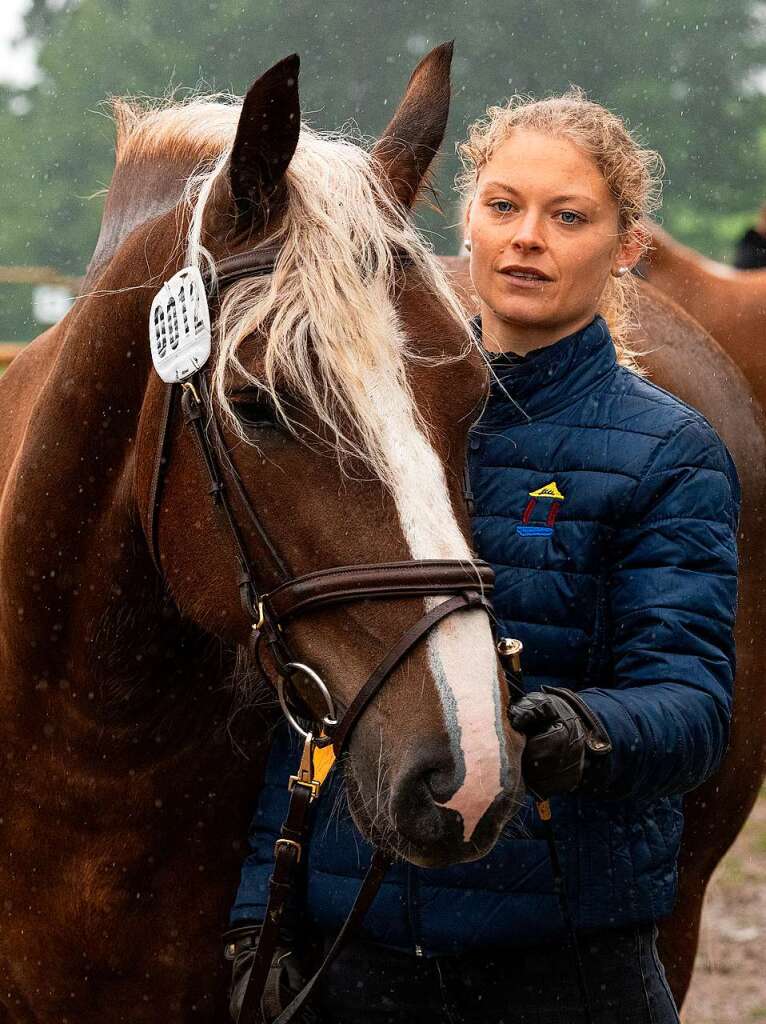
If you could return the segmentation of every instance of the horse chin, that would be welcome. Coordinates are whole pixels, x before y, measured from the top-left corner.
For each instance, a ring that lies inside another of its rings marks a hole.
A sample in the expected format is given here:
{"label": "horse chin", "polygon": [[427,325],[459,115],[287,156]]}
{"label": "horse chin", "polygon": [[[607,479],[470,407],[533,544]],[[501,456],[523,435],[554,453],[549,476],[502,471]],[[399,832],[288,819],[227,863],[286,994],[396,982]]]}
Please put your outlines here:
{"label": "horse chin", "polygon": [[487,855],[498,840],[506,823],[519,806],[518,795],[501,794],[481,819],[469,839],[465,840],[462,818],[456,811],[442,807],[434,807],[434,813],[424,817],[423,826],[417,835],[405,836],[397,828],[390,815],[381,809],[374,819],[365,811],[370,802],[365,800],[356,781],[347,775],[347,786],[349,809],[355,825],[366,840],[397,861],[403,860],[422,868],[443,868],[480,859]]}

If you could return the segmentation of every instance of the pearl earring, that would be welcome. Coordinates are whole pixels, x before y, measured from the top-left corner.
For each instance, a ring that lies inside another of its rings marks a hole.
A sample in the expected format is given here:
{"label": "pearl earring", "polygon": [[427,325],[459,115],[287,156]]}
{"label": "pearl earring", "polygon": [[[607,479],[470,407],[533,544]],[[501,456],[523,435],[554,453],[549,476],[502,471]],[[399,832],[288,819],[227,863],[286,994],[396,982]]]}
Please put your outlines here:
{"label": "pearl earring", "polygon": [[623,276],[628,272],[630,268],[625,266],[618,268],[616,276],[622,277]]}
{"label": "pearl earring", "polygon": [[471,244],[470,239],[466,238],[464,240],[464,247],[466,251],[470,252],[471,250]]}

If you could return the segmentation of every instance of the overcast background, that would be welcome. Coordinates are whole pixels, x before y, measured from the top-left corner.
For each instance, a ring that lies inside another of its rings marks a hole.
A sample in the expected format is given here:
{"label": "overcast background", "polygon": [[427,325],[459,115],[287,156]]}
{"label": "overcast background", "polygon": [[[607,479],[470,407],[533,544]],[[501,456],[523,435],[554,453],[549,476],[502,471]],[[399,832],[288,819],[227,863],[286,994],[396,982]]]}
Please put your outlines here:
{"label": "overcast background", "polygon": [[[454,252],[460,238],[452,184],[457,167],[454,148],[470,121],[515,91],[543,94],[565,89],[572,81],[627,119],[640,138],[661,151],[667,165],[662,223],[676,236],[715,258],[729,259],[733,241],[753,219],[766,191],[766,3],[756,0],[368,0],[17,0],[2,0],[0,55],[0,265],[45,264],[74,275],[83,273],[93,248],[113,163],[113,133],[104,103],[109,94],[161,95],[171,89],[220,88],[242,93],[259,73],[291,51],[302,55],[301,92],[304,114],[317,128],[333,128],[352,118],[368,137],[383,129],[418,59],[435,44],[455,38],[452,115],[438,174],[442,211],[424,209],[418,219],[440,252]],[[31,313],[31,287],[18,285],[0,290],[0,341],[30,338],[40,330]]]}

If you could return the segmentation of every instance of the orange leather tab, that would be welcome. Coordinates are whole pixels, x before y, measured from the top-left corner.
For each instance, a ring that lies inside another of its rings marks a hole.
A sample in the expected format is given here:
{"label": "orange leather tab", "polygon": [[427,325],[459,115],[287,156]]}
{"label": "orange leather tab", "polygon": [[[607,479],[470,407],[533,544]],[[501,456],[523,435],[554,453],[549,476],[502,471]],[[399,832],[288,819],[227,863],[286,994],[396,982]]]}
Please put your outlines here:
{"label": "orange leather tab", "polygon": [[321,786],[325,781],[336,760],[335,752],[331,743],[323,747],[315,747],[313,753],[313,774],[314,780]]}

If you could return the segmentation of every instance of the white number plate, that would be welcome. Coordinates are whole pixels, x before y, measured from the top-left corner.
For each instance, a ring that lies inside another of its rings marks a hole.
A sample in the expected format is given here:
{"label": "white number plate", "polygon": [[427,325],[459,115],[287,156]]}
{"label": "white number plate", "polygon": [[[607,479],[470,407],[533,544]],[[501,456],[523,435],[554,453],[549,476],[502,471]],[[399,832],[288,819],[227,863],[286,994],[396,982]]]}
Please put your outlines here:
{"label": "white number plate", "polygon": [[149,328],[152,357],[155,369],[164,382],[171,383],[183,381],[205,365],[210,355],[211,347],[211,332],[209,311],[203,280],[198,268],[187,267],[177,273],[165,283],[154,299],[151,307]]}

